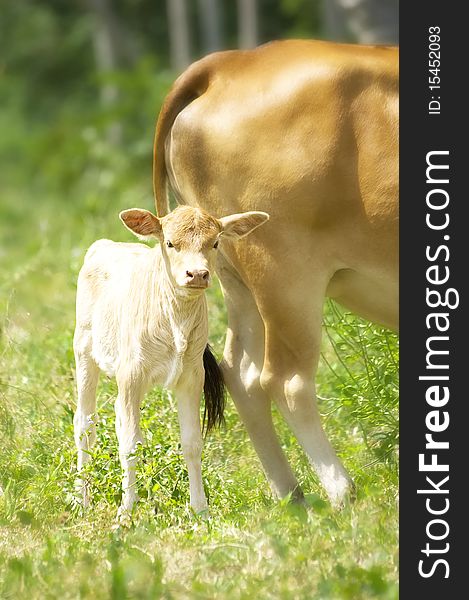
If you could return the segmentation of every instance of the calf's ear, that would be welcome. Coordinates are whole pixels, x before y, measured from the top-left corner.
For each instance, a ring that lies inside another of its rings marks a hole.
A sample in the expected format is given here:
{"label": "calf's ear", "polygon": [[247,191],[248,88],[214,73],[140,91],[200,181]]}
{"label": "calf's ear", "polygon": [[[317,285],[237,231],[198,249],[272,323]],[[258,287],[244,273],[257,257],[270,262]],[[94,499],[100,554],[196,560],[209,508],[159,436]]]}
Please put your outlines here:
{"label": "calf's ear", "polygon": [[132,208],[120,212],[119,216],[125,227],[141,239],[147,239],[158,238],[162,230],[161,224],[158,218],[149,211],[137,208]]}
{"label": "calf's ear", "polygon": [[222,236],[229,238],[238,239],[244,237],[269,220],[269,214],[259,211],[250,211],[242,213],[230,215],[219,219],[223,227]]}

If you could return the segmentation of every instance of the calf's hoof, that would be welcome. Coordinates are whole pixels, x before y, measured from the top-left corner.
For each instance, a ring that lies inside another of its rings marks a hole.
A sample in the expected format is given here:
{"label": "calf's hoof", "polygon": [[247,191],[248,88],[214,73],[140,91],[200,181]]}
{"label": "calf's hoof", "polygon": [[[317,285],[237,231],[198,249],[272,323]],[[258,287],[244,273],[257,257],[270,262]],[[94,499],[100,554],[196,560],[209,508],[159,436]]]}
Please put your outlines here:
{"label": "calf's hoof", "polygon": [[356,499],[356,488],[352,479],[348,479],[346,483],[340,492],[330,498],[331,504],[334,509],[338,510],[342,510],[347,507],[351,505]]}
{"label": "calf's hoof", "polygon": [[193,510],[197,517],[201,519],[201,520],[208,521],[210,518],[210,512],[208,506],[204,508],[196,511],[193,508]]}
{"label": "calf's hoof", "polygon": [[208,519],[209,517],[209,509],[207,501],[206,500],[204,501],[190,504],[190,507],[193,513],[198,517],[204,519]]}
{"label": "calf's hoof", "polygon": [[116,522],[113,529],[121,528],[119,527],[125,528],[129,528],[132,524],[132,509],[121,505],[118,510],[116,518]]}
{"label": "calf's hoof", "polygon": [[91,498],[90,497],[89,486],[81,479],[76,482],[75,488],[75,496],[77,504],[84,510],[88,508],[90,505]]}

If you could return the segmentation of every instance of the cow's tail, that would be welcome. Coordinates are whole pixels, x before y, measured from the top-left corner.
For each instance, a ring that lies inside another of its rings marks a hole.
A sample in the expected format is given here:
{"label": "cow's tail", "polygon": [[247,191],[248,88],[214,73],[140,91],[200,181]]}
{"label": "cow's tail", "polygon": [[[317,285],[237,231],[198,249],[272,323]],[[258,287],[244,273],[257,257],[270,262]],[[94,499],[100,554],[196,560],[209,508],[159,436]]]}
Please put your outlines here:
{"label": "cow's tail", "polygon": [[204,389],[204,396],[205,402],[203,422],[203,430],[206,434],[215,427],[221,425],[224,421],[224,414],[226,395],[223,374],[219,365],[208,344],[206,345],[203,356],[203,363],[205,372]]}
{"label": "cow's tail", "polygon": [[167,171],[165,161],[165,143],[174,122],[179,113],[194,100],[202,95],[208,89],[213,63],[216,59],[216,55],[211,55],[191,65],[174,83],[162,106],[157,123],[154,141],[153,170],[153,186],[157,216],[161,217],[169,212],[169,206],[167,188]]}

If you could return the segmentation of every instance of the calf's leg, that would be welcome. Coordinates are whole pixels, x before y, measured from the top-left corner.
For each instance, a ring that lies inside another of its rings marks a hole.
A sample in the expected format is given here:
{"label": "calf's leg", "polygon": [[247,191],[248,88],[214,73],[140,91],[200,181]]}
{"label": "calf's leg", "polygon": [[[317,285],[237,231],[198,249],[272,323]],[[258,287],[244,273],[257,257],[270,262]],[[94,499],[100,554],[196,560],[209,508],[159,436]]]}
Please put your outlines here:
{"label": "calf's leg", "polygon": [[208,506],[203,485],[201,467],[201,457],[203,444],[201,432],[200,415],[200,399],[203,389],[204,377],[203,366],[201,365],[194,371],[184,370],[175,391],[178,405],[178,416],[180,427],[181,443],[183,455],[188,469],[190,492],[190,504],[196,514],[206,510]]}
{"label": "calf's leg", "polygon": [[136,452],[138,443],[143,443],[143,439],[139,424],[140,420],[140,407],[144,388],[142,378],[128,370],[117,372],[118,395],[115,406],[116,418],[116,430],[119,446],[119,455],[123,473],[122,486],[123,494],[117,518],[122,522],[126,522],[130,516],[134,504],[138,499],[136,488],[136,465],[137,461]]}
{"label": "calf's leg", "polygon": [[[91,460],[90,453],[96,439],[96,390],[99,374],[99,369],[91,355],[91,331],[77,328],[74,338],[74,350],[76,366],[77,402],[77,406],[74,418],[74,434],[76,446],[78,451],[77,470],[79,474],[85,465]],[[76,488],[79,500],[85,508],[89,505],[89,490],[85,479],[79,476],[76,483]]]}

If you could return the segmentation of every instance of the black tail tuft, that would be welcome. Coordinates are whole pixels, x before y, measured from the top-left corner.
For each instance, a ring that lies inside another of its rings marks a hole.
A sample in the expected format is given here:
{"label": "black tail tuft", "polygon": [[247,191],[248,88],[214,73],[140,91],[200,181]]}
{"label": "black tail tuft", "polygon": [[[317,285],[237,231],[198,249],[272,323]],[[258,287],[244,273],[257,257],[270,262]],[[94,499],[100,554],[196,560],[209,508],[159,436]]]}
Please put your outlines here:
{"label": "black tail tuft", "polygon": [[203,421],[203,431],[207,434],[211,429],[224,423],[224,413],[226,394],[223,374],[209,345],[207,343],[203,356],[203,363],[205,371],[204,391],[205,405]]}

